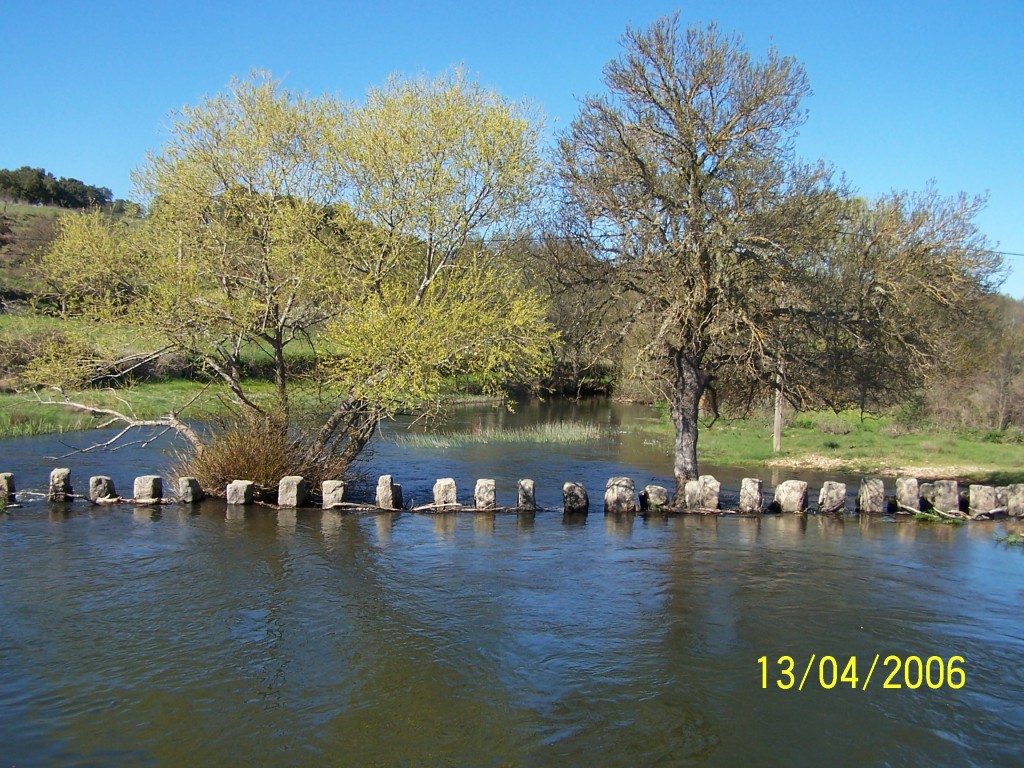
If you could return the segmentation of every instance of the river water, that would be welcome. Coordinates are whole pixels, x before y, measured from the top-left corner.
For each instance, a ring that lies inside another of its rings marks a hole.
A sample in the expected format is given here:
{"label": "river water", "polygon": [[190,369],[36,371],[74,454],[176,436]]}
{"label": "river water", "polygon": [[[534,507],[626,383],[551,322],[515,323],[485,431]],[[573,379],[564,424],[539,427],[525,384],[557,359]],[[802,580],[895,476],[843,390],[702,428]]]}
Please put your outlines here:
{"label": "river water", "polygon": [[[226,511],[222,503],[142,509],[28,502],[0,518],[0,766],[342,765],[346,766],[1019,765],[1024,684],[1024,550],[996,542],[1015,524],[977,523],[959,529],[887,518],[810,516],[606,518],[596,505],[608,475],[631,474],[639,484],[668,480],[671,463],[663,448],[614,437],[585,446],[505,445],[422,450],[385,439],[363,469],[368,477],[390,471],[413,497],[427,494],[435,476],[455,476],[465,498],[476,476],[497,477],[500,503],[512,503],[516,477],[536,478],[541,506],[556,507],[563,480],[581,479],[591,490],[593,512],[582,522],[545,508],[532,517],[487,512],[437,515],[278,511],[263,507]],[[69,466],[82,486],[90,474],[111,474],[124,490],[134,475],[159,470],[160,448],[48,461],[61,447],[48,438],[0,443],[0,471],[17,471],[20,489],[42,488],[50,466]],[[622,427],[642,411],[590,404],[575,415]],[[531,419],[525,408],[512,417],[484,410],[462,412],[457,428],[495,421],[520,424]],[[792,688],[788,685],[784,656],[794,657]]]}

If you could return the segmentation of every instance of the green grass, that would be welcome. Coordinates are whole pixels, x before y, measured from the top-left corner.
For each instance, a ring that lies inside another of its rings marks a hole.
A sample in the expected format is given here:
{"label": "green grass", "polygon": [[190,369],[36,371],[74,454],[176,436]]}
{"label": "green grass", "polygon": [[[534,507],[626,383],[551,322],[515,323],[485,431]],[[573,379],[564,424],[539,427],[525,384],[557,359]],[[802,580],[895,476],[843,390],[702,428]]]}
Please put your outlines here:
{"label": "green grass", "polygon": [[1011,533],[1005,536],[996,536],[997,543],[999,543],[1011,546],[1024,546],[1024,535],[1017,533]]}
{"label": "green grass", "polygon": [[[783,432],[782,454],[771,452],[771,428],[768,418],[720,419],[709,428],[702,427],[699,434],[698,461],[726,465],[778,464],[813,468],[838,469],[862,473],[891,471],[903,468],[931,468],[936,475],[956,475],[962,479],[1002,484],[1024,481],[1024,447],[1015,433],[956,432],[925,427],[910,430],[888,417],[861,419],[857,412],[834,413],[828,411],[797,415],[789,420]],[[671,447],[673,430],[667,416],[628,426],[629,431],[637,431],[646,439]]]}
{"label": "green grass", "polygon": [[99,348],[111,351],[116,354],[127,354],[160,348],[164,343],[160,336],[133,328],[122,328],[106,323],[93,322],[79,318],[66,318],[28,313],[19,314],[0,314],[0,339],[41,337],[51,334],[61,333],[78,338]]}
{"label": "green grass", "polygon": [[429,448],[433,449],[459,447],[475,444],[546,443],[559,444],[585,443],[603,438],[604,433],[599,426],[585,423],[557,422],[514,429],[498,429],[488,428],[475,432],[464,432],[441,434],[419,434],[405,435],[398,438],[399,443],[419,448]]}
{"label": "green grass", "polygon": [[[93,416],[62,405],[40,403],[30,394],[0,394],[0,439],[5,438],[69,432],[93,428],[102,424],[105,418]],[[107,407],[125,412],[129,409],[118,397],[128,400],[135,416],[143,419],[163,416],[181,407],[204,390],[205,383],[178,379],[140,384],[127,391],[94,390],[73,395],[73,399],[97,407]],[[204,419],[227,411],[225,401],[217,396],[223,388],[210,387],[203,398],[182,415],[185,419]],[[270,398],[273,394],[273,384],[263,381],[247,382],[247,389],[257,398]],[[50,394],[42,390],[38,395],[45,400]]]}

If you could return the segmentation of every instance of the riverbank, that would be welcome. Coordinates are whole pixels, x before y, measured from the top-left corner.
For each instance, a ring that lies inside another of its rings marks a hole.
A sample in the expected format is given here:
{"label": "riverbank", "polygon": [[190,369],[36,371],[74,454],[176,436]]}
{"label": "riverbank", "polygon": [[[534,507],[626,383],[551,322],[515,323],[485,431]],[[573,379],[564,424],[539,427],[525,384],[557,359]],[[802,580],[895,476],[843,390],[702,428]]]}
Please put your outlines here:
{"label": "riverbank", "polygon": [[[782,435],[782,453],[774,454],[771,449],[771,425],[767,416],[720,420],[700,430],[698,454],[701,462],[730,466],[755,466],[889,476],[910,476],[922,479],[953,478],[983,483],[1006,484],[1024,481],[1024,435],[1016,431],[986,432],[941,430],[925,425],[911,426],[890,417],[862,417],[856,412],[836,413],[825,411],[798,414],[788,419]],[[674,430],[666,415],[652,413],[652,417],[631,428],[670,450]]]}
{"label": "riverbank", "polygon": [[[856,413],[817,412],[791,416],[784,430],[782,454],[771,452],[771,429],[766,417],[720,420],[700,431],[699,456],[701,463],[730,466],[801,469],[887,476],[907,475],[925,479],[952,477],[967,481],[1001,484],[1024,482],[1024,435],[1014,431],[981,433],[932,429],[926,426],[911,427],[890,417],[862,418]],[[478,429],[452,432],[442,426],[435,432],[402,438],[441,449],[460,443],[558,442],[556,438],[571,442],[632,439],[668,456],[672,451],[673,429],[666,415],[653,408],[621,424],[592,424],[586,415],[577,415],[575,427],[563,421],[553,439],[551,429],[497,428],[482,432]],[[40,404],[24,394],[0,394],[0,439],[82,431],[101,425],[103,420],[58,406]],[[203,382],[172,379],[138,385],[132,392],[133,407],[140,418],[161,416],[193,399],[206,386]],[[206,397],[193,410],[190,417],[199,421],[227,413],[227,404],[215,397]],[[497,405],[493,399],[455,393],[448,395],[449,404]],[[257,393],[264,386],[269,397],[273,392],[270,382],[253,382]],[[117,403],[114,393],[107,392],[96,404],[106,398],[111,406]]]}

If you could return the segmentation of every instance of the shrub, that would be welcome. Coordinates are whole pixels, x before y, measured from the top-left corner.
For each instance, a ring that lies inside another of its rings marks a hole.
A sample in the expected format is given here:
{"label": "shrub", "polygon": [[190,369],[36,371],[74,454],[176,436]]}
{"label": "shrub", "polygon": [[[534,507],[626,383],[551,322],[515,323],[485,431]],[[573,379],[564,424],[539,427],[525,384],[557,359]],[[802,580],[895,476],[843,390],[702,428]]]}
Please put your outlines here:
{"label": "shrub", "polygon": [[846,421],[837,415],[831,414],[823,414],[818,417],[817,424],[817,429],[824,434],[835,435],[846,435],[853,431],[853,427]]}
{"label": "shrub", "polygon": [[227,484],[234,480],[249,480],[255,482],[255,497],[267,501],[275,501],[279,482],[284,476],[299,475],[305,478],[313,488],[318,488],[323,480],[338,479],[343,476],[346,465],[340,457],[330,461],[307,462],[306,455],[310,437],[307,431],[289,431],[278,419],[237,416],[229,419],[219,419],[215,425],[215,434],[206,447],[200,451],[178,454],[174,463],[174,470],[178,476],[194,476],[206,492],[215,495],[224,495]]}

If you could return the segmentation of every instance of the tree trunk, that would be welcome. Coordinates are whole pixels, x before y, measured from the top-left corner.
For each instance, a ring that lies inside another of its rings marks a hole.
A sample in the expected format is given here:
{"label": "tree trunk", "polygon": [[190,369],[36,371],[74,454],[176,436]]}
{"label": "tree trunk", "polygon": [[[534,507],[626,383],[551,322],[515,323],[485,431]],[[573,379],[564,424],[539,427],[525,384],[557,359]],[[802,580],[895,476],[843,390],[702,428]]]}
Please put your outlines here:
{"label": "tree trunk", "polygon": [[776,377],[776,381],[777,387],[775,391],[774,408],[773,437],[773,444],[772,449],[774,453],[780,453],[782,449],[783,411],[783,378],[780,366],[780,370]]}
{"label": "tree trunk", "polygon": [[682,355],[678,353],[674,356],[673,387],[670,411],[675,431],[674,460],[675,493],[673,502],[677,507],[683,503],[686,482],[698,478],[697,449],[699,408],[700,400],[710,379],[706,373],[695,366]]}

